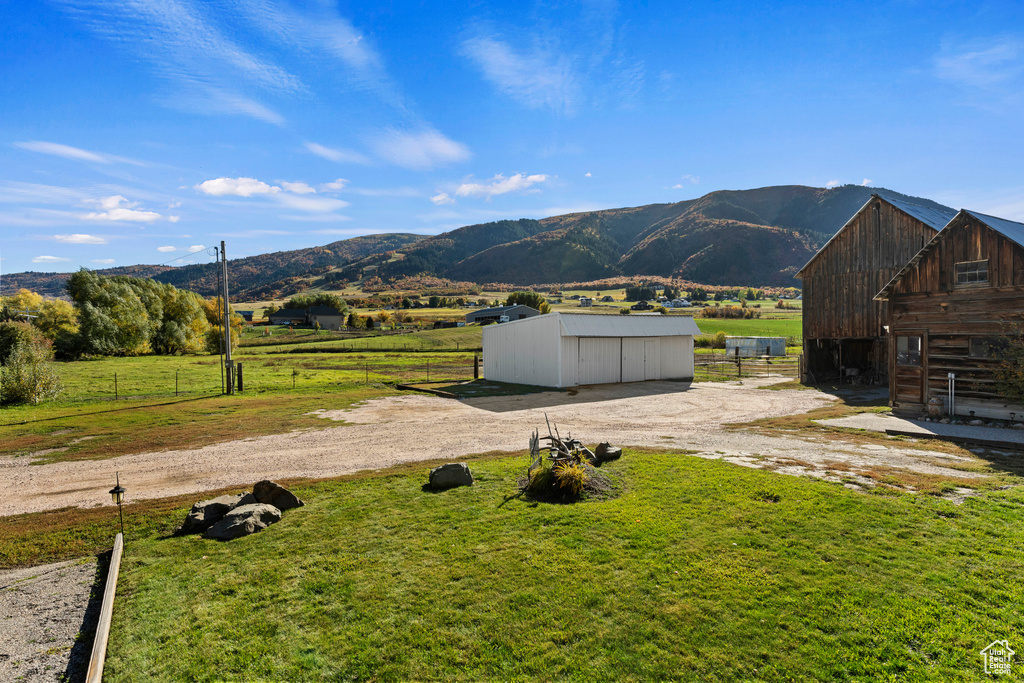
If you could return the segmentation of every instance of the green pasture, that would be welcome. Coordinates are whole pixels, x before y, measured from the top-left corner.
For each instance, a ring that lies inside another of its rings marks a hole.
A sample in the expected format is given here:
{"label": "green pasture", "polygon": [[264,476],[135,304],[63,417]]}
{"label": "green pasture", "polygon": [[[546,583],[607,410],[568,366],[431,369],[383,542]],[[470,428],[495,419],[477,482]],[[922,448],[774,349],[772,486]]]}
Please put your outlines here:
{"label": "green pasture", "polygon": [[267,338],[274,341],[251,346],[245,346],[242,351],[251,354],[286,352],[315,352],[316,348],[336,352],[348,350],[357,351],[361,350],[374,351],[386,350],[418,352],[429,351],[467,351],[480,350],[482,343],[482,328],[476,324],[470,326],[442,329],[434,329],[398,334],[372,334],[365,336],[343,338],[323,333],[319,335],[306,335],[296,338],[284,335]]}
{"label": "green pasture", "polygon": [[185,505],[129,530],[107,660],[106,680],[281,681],[363,680],[532,681],[786,680],[981,681],[980,650],[996,638],[1024,642],[1023,527],[1017,522],[1024,497],[1021,487],[984,492],[959,506],[939,497],[879,491],[870,495],[821,481],[776,474],[673,453],[627,451],[622,460],[607,467],[623,492],[620,498],[569,505],[535,504],[514,495],[527,464],[526,456],[471,459],[476,485],[435,494],[421,490],[430,465],[420,463],[381,473],[297,487],[307,506],[286,512],[282,521],[257,535],[226,543],[166,535],[187,511]]}

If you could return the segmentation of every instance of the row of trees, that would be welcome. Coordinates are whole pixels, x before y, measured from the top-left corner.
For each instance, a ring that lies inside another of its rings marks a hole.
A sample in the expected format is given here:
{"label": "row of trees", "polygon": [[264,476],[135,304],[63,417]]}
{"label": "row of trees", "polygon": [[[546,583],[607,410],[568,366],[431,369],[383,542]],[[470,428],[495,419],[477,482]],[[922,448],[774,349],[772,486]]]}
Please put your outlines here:
{"label": "row of trees", "polygon": [[[138,355],[148,353],[166,355],[207,352],[216,353],[221,347],[222,302],[219,298],[205,299],[195,293],[149,279],[141,279],[124,276],[108,277],[83,269],[69,277],[66,287],[72,302],[56,299],[48,299],[24,289],[13,296],[4,298],[0,310],[0,321],[27,320],[53,348],[59,358],[76,358],[86,355]],[[236,347],[242,322],[241,316],[231,313],[232,344]]]}

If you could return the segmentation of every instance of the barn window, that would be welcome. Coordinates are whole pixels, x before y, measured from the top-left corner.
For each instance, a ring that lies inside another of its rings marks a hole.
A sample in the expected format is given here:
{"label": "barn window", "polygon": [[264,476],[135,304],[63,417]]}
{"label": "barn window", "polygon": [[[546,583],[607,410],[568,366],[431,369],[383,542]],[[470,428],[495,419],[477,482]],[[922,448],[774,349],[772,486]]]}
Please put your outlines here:
{"label": "barn window", "polygon": [[955,263],[956,282],[958,285],[988,283],[988,259],[984,260]]}
{"label": "barn window", "polygon": [[992,358],[1000,351],[1006,347],[1008,341],[1003,337],[971,337],[969,345],[969,356],[972,358]]}
{"label": "barn window", "polygon": [[896,357],[897,365],[910,366],[921,366],[921,336],[897,336],[897,355]]}

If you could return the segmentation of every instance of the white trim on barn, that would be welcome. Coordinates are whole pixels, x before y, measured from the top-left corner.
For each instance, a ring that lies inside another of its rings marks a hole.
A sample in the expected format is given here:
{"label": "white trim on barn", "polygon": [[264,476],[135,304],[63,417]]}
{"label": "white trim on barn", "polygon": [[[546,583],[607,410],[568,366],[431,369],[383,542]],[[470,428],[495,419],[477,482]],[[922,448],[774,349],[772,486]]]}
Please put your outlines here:
{"label": "white trim on barn", "polygon": [[665,379],[678,380],[692,379],[694,372],[694,336],[701,333],[692,317],[670,315],[607,315],[557,312],[483,328],[484,377],[490,380],[559,388],[582,385]]}

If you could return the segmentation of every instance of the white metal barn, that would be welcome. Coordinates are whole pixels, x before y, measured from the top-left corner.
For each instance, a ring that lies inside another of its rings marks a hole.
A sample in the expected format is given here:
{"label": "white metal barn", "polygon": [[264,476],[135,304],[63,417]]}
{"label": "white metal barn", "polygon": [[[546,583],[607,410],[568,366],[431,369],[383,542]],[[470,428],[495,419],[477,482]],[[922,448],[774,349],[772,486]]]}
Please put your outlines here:
{"label": "white metal barn", "polygon": [[694,335],[701,333],[692,317],[660,315],[609,315],[574,313],[551,313],[504,324],[487,326],[483,330],[484,377],[489,380],[560,388],[581,385],[669,379],[678,380],[692,379],[694,372]]}

